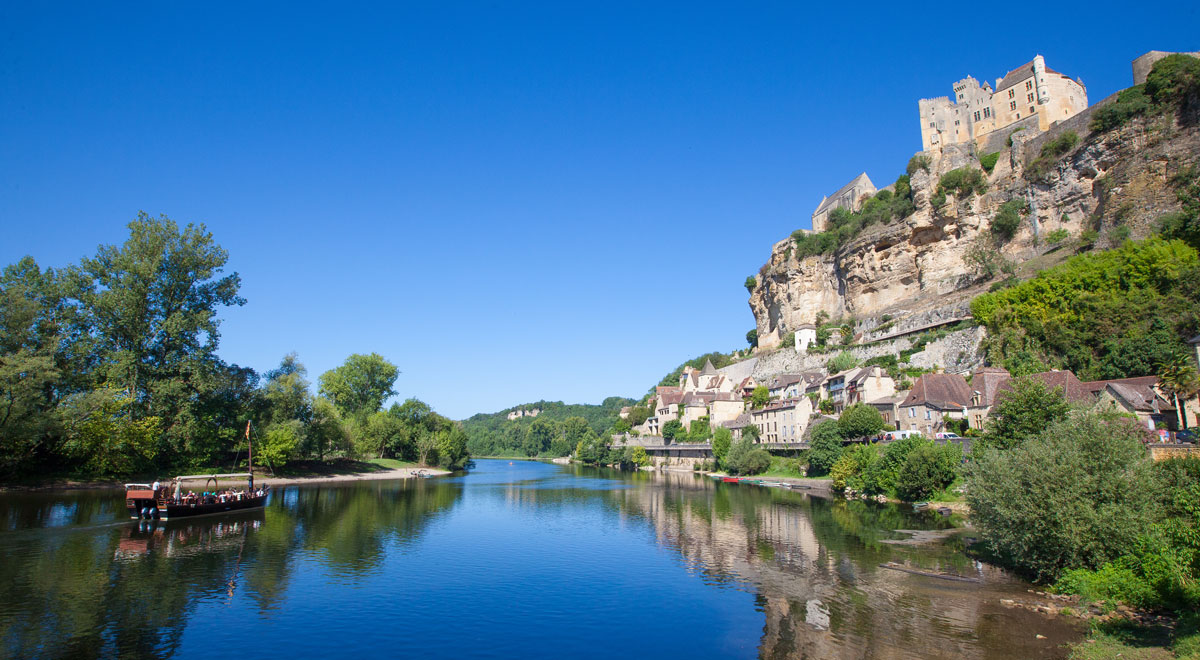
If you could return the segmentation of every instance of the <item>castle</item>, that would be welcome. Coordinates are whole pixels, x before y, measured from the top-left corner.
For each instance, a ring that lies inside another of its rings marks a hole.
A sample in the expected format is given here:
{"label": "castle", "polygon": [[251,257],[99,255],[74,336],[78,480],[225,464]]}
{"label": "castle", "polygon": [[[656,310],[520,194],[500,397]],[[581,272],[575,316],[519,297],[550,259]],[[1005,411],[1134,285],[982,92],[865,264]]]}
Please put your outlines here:
{"label": "castle", "polygon": [[987,81],[982,84],[969,76],[953,84],[954,96],[919,100],[922,146],[924,151],[939,149],[946,144],[956,144],[974,141],[978,144],[989,134],[1021,121],[1027,128],[1045,131],[1055,122],[1069,118],[1088,107],[1087,94],[1083,83],[1046,67],[1043,56],[1037,54],[1032,61],[1013,70],[996,82],[995,92]]}

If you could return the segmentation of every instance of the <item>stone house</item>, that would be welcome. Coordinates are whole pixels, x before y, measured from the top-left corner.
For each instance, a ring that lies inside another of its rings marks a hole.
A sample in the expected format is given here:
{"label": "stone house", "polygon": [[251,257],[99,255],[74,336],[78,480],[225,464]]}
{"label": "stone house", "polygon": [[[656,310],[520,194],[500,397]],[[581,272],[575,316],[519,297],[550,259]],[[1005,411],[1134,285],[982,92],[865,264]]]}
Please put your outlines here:
{"label": "stone house", "polygon": [[863,403],[895,395],[895,381],[879,366],[871,366],[848,370],[831,376],[824,381],[825,397],[833,401],[836,411],[840,413],[845,407],[858,403]]}
{"label": "stone house", "polygon": [[1083,84],[1047,67],[1042,55],[1036,55],[1031,61],[1011,71],[996,81],[995,90],[985,81],[982,86],[971,75],[953,84],[954,96],[919,100],[922,146],[925,151],[941,148],[945,145],[974,142],[979,146],[985,136],[1026,119],[1029,127],[1044,132],[1054,123],[1070,118],[1088,107],[1087,93]]}
{"label": "stone house", "polygon": [[685,368],[680,377],[680,390],[685,393],[700,392],[733,392],[739,384],[717,370],[709,359],[702,370],[698,370],[689,367]]}
{"label": "stone house", "polygon": [[[865,172],[860,174],[830,196],[825,196],[812,215],[812,231],[819,233],[827,230],[829,216],[836,208],[843,208],[851,212],[861,209],[862,201],[875,195],[877,190]],[[812,341],[816,340],[816,331],[815,326],[812,330]],[[797,333],[797,348],[801,344]]]}
{"label": "stone house", "polygon": [[932,373],[920,376],[905,400],[897,406],[900,430],[916,430],[929,437],[945,428],[943,417],[947,416],[952,419],[963,419],[967,417],[967,411],[972,399],[972,392],[964,377],[958,374]]}
{"label": "stone house", "polygon": [[715,428],[725,423],[736,419],[745,412],[745,402],[738,392],[721,392],[714,394],[708,405],[708,415],[710,419],[710,425]]}
{"label": "stone house", "polygon": [[1171,430],[1176,430],[1178,426],[1178,414],[1173,401],[1159,389],[1159,378],[1155,376],[1140,377],[1095,381],[1081,383],[1092,396],[1095,406],[1099,409],[1118,409],[1125,413],[1133,415],[1150,430],[1154,430],[1159,423]]}
{"label": "stone house", "polygon": [[803,354],[807,353],[808,347],[817,343],[817,326],[810,324],[803,324],[796,328],[795,335],[795,349],[797,353]]}
{"label": "stone house", "polygon": [[707,392],[691,392],[684,394],[679,405],[680,415],[680,420],[685,429],[690,429],[692,422],[709,415],[709,405],[715,396],[715,393]]}
{"label": "stone house", "polygon": [[730,430],[733,441],[740,440],[744,429],[753,424],[751,414],[743,412],[737,418],[722,423],[722,426]]}
{"label": "stone house", "polygon": [[906,400],[908,393],[905,392],[898,395],[867,401],[866,403],[879,411],[885,423],[887,430],[900,430],[898,422],[898,406]]}
{"label": "stone house", "polygon": [[811,399],[802,396],[774,402],[759,410],[751,411],[751,422],[759,429],[759,442],[767,443],[790,442],[801,442],[813,411]]}

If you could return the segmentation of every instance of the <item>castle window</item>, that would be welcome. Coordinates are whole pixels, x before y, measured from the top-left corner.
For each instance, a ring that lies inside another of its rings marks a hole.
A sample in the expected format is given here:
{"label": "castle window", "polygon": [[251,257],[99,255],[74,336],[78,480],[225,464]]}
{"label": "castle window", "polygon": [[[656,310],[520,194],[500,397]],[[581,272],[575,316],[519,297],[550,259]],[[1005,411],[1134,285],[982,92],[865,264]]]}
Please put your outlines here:
{"label": "castle window", "polygon": [[1016,109],[1016,103],[1017,102],[1013,101],[1011,102],[1010,103],[1010,110],[1015,111]]}
{"label": "castle window", "polygon": [[1015,94],[1015,90],[1009,88],[1008,93],[1008,97],[1010,98],[1014,98]]}
{"label": "castle window", "polygon": [[1035,112],[1035,108],[1033,106],[1029,106],[1029,111],[1031,114]]}
{"label": "castle window", "polygon": [[955,120],[955,126],[959,126],[960,125],[960,121],[959,120]]}
{"label": "castle window", "polygon": [[979,122],[980,120],[980,112],[975,110],[974,115],[974,121]]}
{"label": "castle window", "polygon": [[929,125],[930,128],[935,128],[935,123],[933,122],[932,121]]}
{"label": "castle window", "polygon": [[1026,81],[1026,89],[1028,90],[1032,89],[1033,84],[1031,80],[1030,81]]}
{"label": "castle window", "polygon": [[1027,101],[1031,103],[1032,103],[1034,99],[1034,95],[1033,93],[1029,93],[1028,95],[1027,93]]}
{"label": "castle window", "polygon": [[990,107],[985,107],[983,111],[985,119],[991,116],[990,111]]}

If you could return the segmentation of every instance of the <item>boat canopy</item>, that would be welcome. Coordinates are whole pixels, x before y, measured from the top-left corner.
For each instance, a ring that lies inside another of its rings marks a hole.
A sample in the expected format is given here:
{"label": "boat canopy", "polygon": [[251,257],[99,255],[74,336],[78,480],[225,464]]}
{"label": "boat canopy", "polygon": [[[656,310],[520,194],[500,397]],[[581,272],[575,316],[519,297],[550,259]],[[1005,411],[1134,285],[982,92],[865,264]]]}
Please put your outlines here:
{"label": "boat canopy", "polygon": [[217,479],[226,478],[253,477],[252,473],[229,473],[227,474],[210,474],[188,475],[178,476],[174,478],[177,481],[204,479]]}

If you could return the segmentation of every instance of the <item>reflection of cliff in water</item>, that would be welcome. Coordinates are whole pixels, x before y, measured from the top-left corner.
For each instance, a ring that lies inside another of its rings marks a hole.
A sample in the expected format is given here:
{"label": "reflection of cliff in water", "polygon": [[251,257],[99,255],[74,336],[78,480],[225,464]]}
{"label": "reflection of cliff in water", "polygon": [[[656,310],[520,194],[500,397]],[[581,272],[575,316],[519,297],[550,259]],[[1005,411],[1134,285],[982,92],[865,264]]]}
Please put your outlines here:
{"label": "reflection of cliff in water", "polygon": [[[943,544],[905,546],[884,542],[907,538],[894,530],[949,528],[947,520],[899,507],[818,498],[787,490],[721,483],[688,474],[656,474],[628,489],[609,493],[624,513],[644,518],[653,527],[660,542],[678,551],[688,565],[716,583],[741,583],[756,592],[766,619],[758,653],[765,658],[965,658],[1060,657],[1059,645],[1075,637],[1071,626],[1022,610],[1002,608],[998,599],[1024,592],[1025,585],[988,566],[977,564],[961,553],[957,537]],[[891,560],[927,569],[981,578],[981,583],[952,582],[880,568]]]}
{"label": "reflection of cliff in water", "polygon": [[55,514],[54,505],[34,506],[31,513],[11,513],[27,519],[32,515],[38,528],[0,537],[0,657],[157,658],[171,656],[178,647],[187,622],[200,601],[249,597],[265,617],[281,602],[296,563],[303,556],[354,580],[381,564],[390,548],[411,544],[437,515],[450,509],[460,499],[460,486],[421,481],[352,484],[317,488],[280,488],[264,510],[151,524],[131,521],[84,528],[60,526],[61,520],[94,522],[95,511],[124,509],[79,496],[67,502],[72,514]]}

